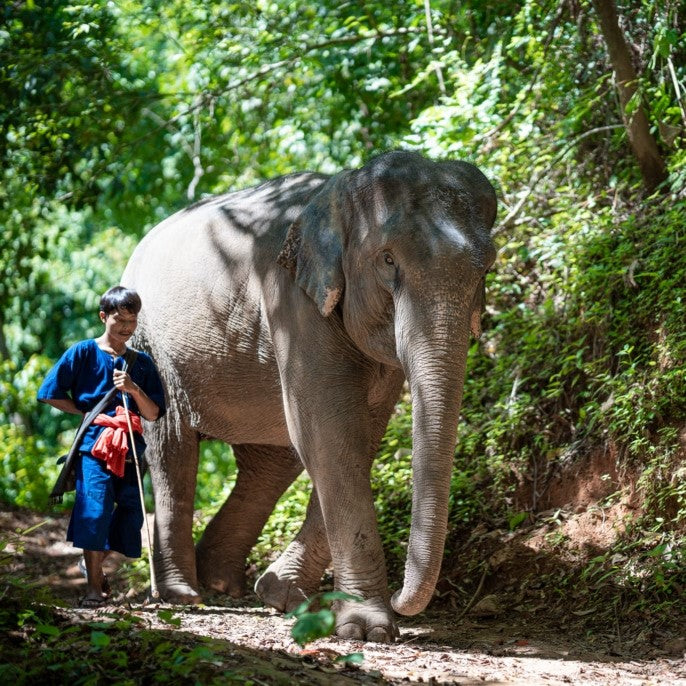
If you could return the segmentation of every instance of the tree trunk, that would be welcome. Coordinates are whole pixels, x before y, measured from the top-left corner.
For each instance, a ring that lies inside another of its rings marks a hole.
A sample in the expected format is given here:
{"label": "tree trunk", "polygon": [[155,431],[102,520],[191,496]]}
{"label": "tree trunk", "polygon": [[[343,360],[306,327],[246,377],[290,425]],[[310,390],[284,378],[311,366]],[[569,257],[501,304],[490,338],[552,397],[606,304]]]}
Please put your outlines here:
{"label": "tree trunk", "polygon": [[0,310],[0,361],[4,360],[9,359],[9,351],[7,347],[6,340],[4,333],[4,329],[5,323],[4,316]]}
{"label": "tree trunk", "polygon": [[624,123],[626,127],[630,144],[639,165],[645,186],[651,193],[667,176],[666,167],[658,149],[656,142],[650,132],[648,119],[641,103],[631,113],[627,113],[627,105],[638,89],[638,76],[631,60],[631,55],[622,31],[619,25],[615,0],[592,0],[615,74]]}

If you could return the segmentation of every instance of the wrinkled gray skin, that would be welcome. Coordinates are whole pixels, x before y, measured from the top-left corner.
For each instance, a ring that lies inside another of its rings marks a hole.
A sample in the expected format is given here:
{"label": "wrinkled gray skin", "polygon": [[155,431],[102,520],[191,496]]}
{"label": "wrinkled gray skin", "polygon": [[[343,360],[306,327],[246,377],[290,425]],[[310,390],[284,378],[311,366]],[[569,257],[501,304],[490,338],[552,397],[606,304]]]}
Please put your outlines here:
{"label": "wrinkled gray skin", "polygon": [[[327,176],[310,173],[293,174],[250,189],[203,201],[163,221],[143,239],[129,262],[121,283],[138,290],[143,301],[137,344],[153,355],[167,388],[169,405],[166,417],[145,427],[156,506],[155,562],[161,596],[173,602],[199,602],[199,586],[239,596],[243,592],[245,560],[277,500],[305,466],[312,480],[313,493],[305,522],[297,537],[257,581],[256,592],[266,604],[287,611],[317,590],[324,569],[332,560],[336,589],[363,597],[364,603],[340,602],[337,615],[338,636],[389,642],[398,635],[393,611],[410,616],[423,610],[431,599],[440,567],[447,527],[449,486],[470,329],[478,336],[485,274],[496,256],[489,233],[497,211],[493,187],[476,167],[463,162],[431,162],[414,153],[394,152],[379,156],[360,169]],[[370,466],[405,378],[411,391],[413,411],[413,504],[404,585],[390,598],[370,485]],[[191,533],[199,441],[203,436],[219,439],[233,445],[239,470],[235,488],[194,549]]]}

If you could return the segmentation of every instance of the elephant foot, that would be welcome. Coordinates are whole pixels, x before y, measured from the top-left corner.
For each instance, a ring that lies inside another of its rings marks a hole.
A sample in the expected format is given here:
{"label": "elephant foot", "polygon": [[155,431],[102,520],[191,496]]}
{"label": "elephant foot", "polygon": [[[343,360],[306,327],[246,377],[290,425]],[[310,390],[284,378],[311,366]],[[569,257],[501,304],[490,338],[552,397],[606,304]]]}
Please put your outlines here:
{"label": "elephant foot", "polygon": [[239,573],[228,572],[222,573],[216,571],[212,573],[204,571],[200,568],[198,571],[199,582],[202,588],[226,594],[235,599],[241,598],[245,595],[246,589],[245,574],[243,570]]}
{"label": "elephant foot", "polygon": [[221,593],[227,594],[233,598],[240,598],[244,596],[246,591],[245,564],[244,557],[239,562],[227,560],[227,556],[218,554],[218,551],[213,551],[204,546],[198,546],[196,550],[196,565],[198,581],[201,588]]}
{"label": "elephant foot", "polygon": [[354,640],[364,640],[372,642],[391,643],[399,636],[399,630],[392,611],[386,602],[381,599],[368,599],[361,602],[347,601],[337,601],[334,605],[336,616],[336,635],[343,639]]}
{"label": "elephant foot", "polygon": [[255,585],[255,593],[266,604],[282,612],[289,612],[295,609],[317,591],[328,560],[324,557],[308,553],[300,543],[293,542],[267,569],[258,579]]}
{"label": "elephant foot", "polygon": [[162,600],[165,602],[176,605],[197,605],[202,603],[202,599],[199,593],[190,586],[184,583],[170,583],[160,582],[158,585],[158,591]]}
{"label": "elephant foot", "polygon": [[255,585],[255,593],[264,603],[282,612],[290,612],[296,608],[317,590],[317,586],[303,588],[303,584],[296,578],[280,577],[278,573],[272,569],[275,565],[271,565],[258,579]]}

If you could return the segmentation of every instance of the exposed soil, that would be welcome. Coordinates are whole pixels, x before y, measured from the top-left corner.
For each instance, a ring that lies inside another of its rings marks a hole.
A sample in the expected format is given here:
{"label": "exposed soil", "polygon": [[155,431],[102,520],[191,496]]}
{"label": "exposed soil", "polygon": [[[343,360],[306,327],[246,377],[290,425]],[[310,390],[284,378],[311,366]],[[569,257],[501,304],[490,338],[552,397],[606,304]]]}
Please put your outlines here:
{"label": "exposed soil", "polygon": [[[540,554],[545,538],[545,525],[514,535],[475,531],[479,546],[493,549],[486,572],[469,604],[445,579],[442,592],[427,612],[416,618],[401,618],[401,637],[395,645],[382,645],[323,638],[302,649],[289,637],[292,621],[261,605],[253,595],[239,601],[216,596],[207,598],[207,605],[195,608],[172,608],[181,625],[173,627],[159,617],[160,604],[145,604],[141,594],[123,594],[128,585],[122,559],[110,559],[106,567],[115,589],[113,605],[101,610],[81,610],[76,605],[85,585],[76,565],[80,554],[64,541],[66,516],[48,517],[22,510],[0,511],[0,534],[5,541],[9,531],[23,531],[44,520],[44,525],[22,536],[23,550],[13,562],[13,572],[32,578],[47,586],[67,605],[64,613],[74,621],[92,621],[94,616],[121,611],[140,616],[149,627],[184,633],[191,644],[196,636],[210,637],[238,662],[249,665],[261,661],[282,676],[269,683],[280,683],[285,675],[296,683],[328,684],[359,683],[541,684],[686,684],[686,626],[680,632],[669,621],[660,627],[634,620],[599,623],[594,630],[587,615],[603,609],[586,609],[578,599],[566,598],[554,605],[540,601],[539,592],[529,581],[521,585],[513,581],[524,568],[530,572],[541,561]],[[597,543],[606,543],[612,526],[608,515],[588,526],[594,515],[586,510],[566,518],[567,533],[577,541],[597,535]],[[365,658],[361,666],[347,667],[333,662],[336,657],[358,652]]]}
{"label": "exposed soil", "polygon": [[[208,637],[248,673],[252,665],[267,665],[273,676],[268,683],[342,684],[349,683],[544,684],[686,684],[686,601],[680,613],[648,614],[634,603],[622,604],[620,591],[609,586],[605,601],[584,587],[560,583],[568,569],[608,549],[636,515],[640,505],[631,475],[616,473],[616,456],[608,452],[574,464],[567,472],[547,475],[535,482],[522,483],[512,508],[535,512],[513,532],[479,526],[461,541],[453,541],[453,553],[446,558],[434,601],[427,612],[415,618],[400,618],[400,639],[394,646],[322,638],[302,649],[289,636],[293,621],[264,606],[252,594],[238,602],[223,596],[206,596],[206,606],[186,608],[147,604],[141,587],[130,589],[131,567],[113,555],[105,564],[115,590],[111,605],[98,611],[77,608],[85,583],[76,565],[81,553],[64,542],[67,515],[48,516],[8,507],[0,512],[0,541],[42,522],[41,526],[20,536],[21,544],[6,549],[14,554],[11,571],[49,587],[71,621],[92,621],[94,616],[123,612],[135,614],[151,628],[182,633],[190,646],[200,636]],[[363,653],[363,664],[352,668],[333,660],[352,653]],[[179,626],[172,626],[160,616],[160,608],[172,609]],[[260,667],[260,684],[266,671]]]}

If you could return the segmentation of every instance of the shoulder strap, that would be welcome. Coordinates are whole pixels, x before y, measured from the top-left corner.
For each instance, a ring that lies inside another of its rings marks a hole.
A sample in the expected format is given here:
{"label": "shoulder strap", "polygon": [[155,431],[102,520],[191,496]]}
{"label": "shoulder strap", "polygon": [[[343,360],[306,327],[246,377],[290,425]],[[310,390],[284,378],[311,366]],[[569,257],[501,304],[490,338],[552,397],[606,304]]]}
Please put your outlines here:
{"label": "shoulder strap", "polygon": [[132,348],[127,347],[126,351],[123,356],[124,362],[123,371],[127,371],[128,369],[132,369],[138,356],[138,351]]}

